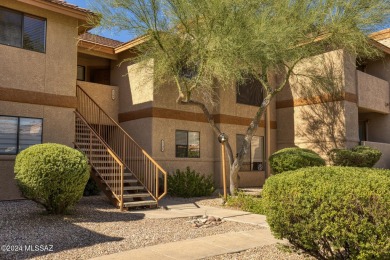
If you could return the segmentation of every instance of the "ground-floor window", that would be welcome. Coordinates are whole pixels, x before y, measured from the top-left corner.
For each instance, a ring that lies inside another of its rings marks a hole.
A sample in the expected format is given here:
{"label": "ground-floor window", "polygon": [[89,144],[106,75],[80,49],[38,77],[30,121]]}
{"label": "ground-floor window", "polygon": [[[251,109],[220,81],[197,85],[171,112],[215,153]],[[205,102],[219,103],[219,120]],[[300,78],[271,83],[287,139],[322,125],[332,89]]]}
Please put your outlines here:
{"label": "ground-floor window", "polygon": [[[244,159],[244,161],[240,171],[263,171],[265,166],[264,161],[264,137],[262,136],[253,136],[251,142],[249,152]],[[245,136],[246,135],[242,135],[238,134],[237,136],[236,134],[236,152],[238,153],[240,149]]]}
{"label": "ground-floor window", "polygon": [[0,154],[7,155],[12,155],[16,154],[30,146],[36,144],[42,143],[42,128],[43,120],[39,118],[11,117],[13,116],[0,116]]}
{"label": "ground-floor window", "polygon": [[200,133],[195,131],[176,130],[175,138],[176,156],[176,157],[183,158],[200,158]]}

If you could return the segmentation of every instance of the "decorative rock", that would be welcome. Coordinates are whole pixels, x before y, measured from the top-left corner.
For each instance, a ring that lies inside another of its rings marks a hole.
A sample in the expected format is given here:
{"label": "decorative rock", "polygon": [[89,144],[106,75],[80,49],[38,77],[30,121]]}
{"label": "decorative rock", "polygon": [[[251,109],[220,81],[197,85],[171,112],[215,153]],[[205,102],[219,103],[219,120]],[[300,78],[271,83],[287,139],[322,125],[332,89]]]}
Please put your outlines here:
{"label": "decorative rock", "polygon": [[217,221],[217,219],[213,216],[209,216],[207,220],[211,222]]}

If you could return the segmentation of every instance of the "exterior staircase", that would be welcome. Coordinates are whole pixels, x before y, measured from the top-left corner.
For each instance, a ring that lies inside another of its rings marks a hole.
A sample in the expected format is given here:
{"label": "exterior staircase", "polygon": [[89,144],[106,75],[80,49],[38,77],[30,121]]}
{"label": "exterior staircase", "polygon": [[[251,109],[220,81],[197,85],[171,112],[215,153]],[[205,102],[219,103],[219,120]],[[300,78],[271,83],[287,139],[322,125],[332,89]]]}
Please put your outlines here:
{"label": "exterior staircase", "polygon": [[76,134],[75,135],[75,147],[81,151],[88,157],[91,168],[91,176],[113,204],[121,209],[139,207],[156,207],[160,199],[166,195],[167,191],[167,174],[116,122],[103,111],[100,107],[87,93],[77,86],[77,93],[78,107],[75,113]]}

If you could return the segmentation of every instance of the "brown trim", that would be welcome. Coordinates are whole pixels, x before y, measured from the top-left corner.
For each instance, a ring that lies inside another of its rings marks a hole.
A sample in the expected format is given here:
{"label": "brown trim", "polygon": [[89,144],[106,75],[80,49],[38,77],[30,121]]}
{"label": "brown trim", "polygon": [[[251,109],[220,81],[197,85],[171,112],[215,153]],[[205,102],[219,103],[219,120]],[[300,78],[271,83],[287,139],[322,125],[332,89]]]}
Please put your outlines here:
{"label": "brown trim", "polygon": [[0,87],[0,101],[6,101],[24,103],[50,106],[70,108],[77,108],[77,100],[75,96],[69,96],[61,95],[46,93],[31,91],[16,89],[6,88]]}
{"label": "brown trim", "polygon": [[389,28],[387,29],[386,29],[370,34],[369,37],[377,41],[390,38],[390,28]]}
{"label": "brown trim", "polygon": [[293,107],[301,106],[318,104],[330,102],[341,101],[345,100],[350,102],[357,103],[358,97],[357,99],[357,95],[353,93],[346,92],[344,93],[338,97],[334,97],[328,94],[327,95],[317,96],[310,98],[304,98],[294,99],[279,101],[276,102],[276,109],[286,108]]}
{"label": "brown trim", "polygon": [[78,46],[83,48],[100,52],[113,55],[115,54],[114,48],[109,46],[102,45],[100,44],[87,41],[83,40],[79,40],[78,42]]}
{"label": "brown trim", "polygon": [[63,14],[72,17],[85,21],[87,20],[87,16],[88,14],[93,15],[93,12],[90,11],[85,9],[80,8],[78,9],[68,6],[61,5],[57,3],[50,2],[42,0],[17,0],[20,2],[38,7],[44,9]]}
{"label": "brown trim", "polygon": [[[120,123],[149,117],[162,118],[180,120],[196,122],[206,123],[208,122],[205,116],[201,113],[197,113],[163,108],[152,107],[148,108],[118,114],[118,118]],[[241,117],[221,114],[214,115],[215,123],[224,124],[241,125],[248,126],[253,119]],[[276,121],[271,121],[270,124],[271,129],[277,129]],[[259,126],[264,128],[264,120],[261,120]]]}

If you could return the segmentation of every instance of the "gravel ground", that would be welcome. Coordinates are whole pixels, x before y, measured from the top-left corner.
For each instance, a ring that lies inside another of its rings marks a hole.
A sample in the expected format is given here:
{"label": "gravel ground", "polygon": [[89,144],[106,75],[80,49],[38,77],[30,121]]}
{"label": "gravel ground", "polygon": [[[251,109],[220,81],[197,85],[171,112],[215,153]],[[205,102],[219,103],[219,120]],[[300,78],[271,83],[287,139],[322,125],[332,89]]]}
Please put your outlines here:
{"label": "gravel ground", "polygon": [[193,228],[188,218],[166,219],[146,219],[143,214],[134,211],[121,213],[109,204],[104,196],[88,197],[82,199],[71,215],[63,216],[46,215],[41,207],[33,202],[27,201],[0,202],[0,259],[84,259],[152,245],[237,231],[251,230],[259,227],[248,224],[229,222],[207,228]]}
{"label": "gravel ground", "polygon": [[[15,259],[85,259],[153,245],[219,234],[257,229],[258,226],[227,221],[219,225],[206,228],[193,228],[188,218],[166,219],[146,219],[143,214],[136,211],[126,212],[120,212],[109,204],[105,196],[83,197],[71,215],[62,216],[47,215],[41,207],[35,203],[27,200],[19,201],[0,202],[0,260]],[[208,259],[298,259],[305,259],[297,254],[286,253],[277,249],[275,245],[243,251],[237,254],[229,254]],[[222,207],[220,197],[215,197],[183,199],[174,198],[177,200],[189,203],[193,202],[201,205]]]}
{"label": "gravel ground", "polygon": [[251,249],[237,253],[227,254],[206,258],[204,260],[234,260],[238,259],[243,260],[304,260],[302,259],[309,260],[314,260],[315,258],[301,254],[293,253],[295,252],[290,252],[284,248],[279,245],[267,245],[269,246],[264,246]]}

